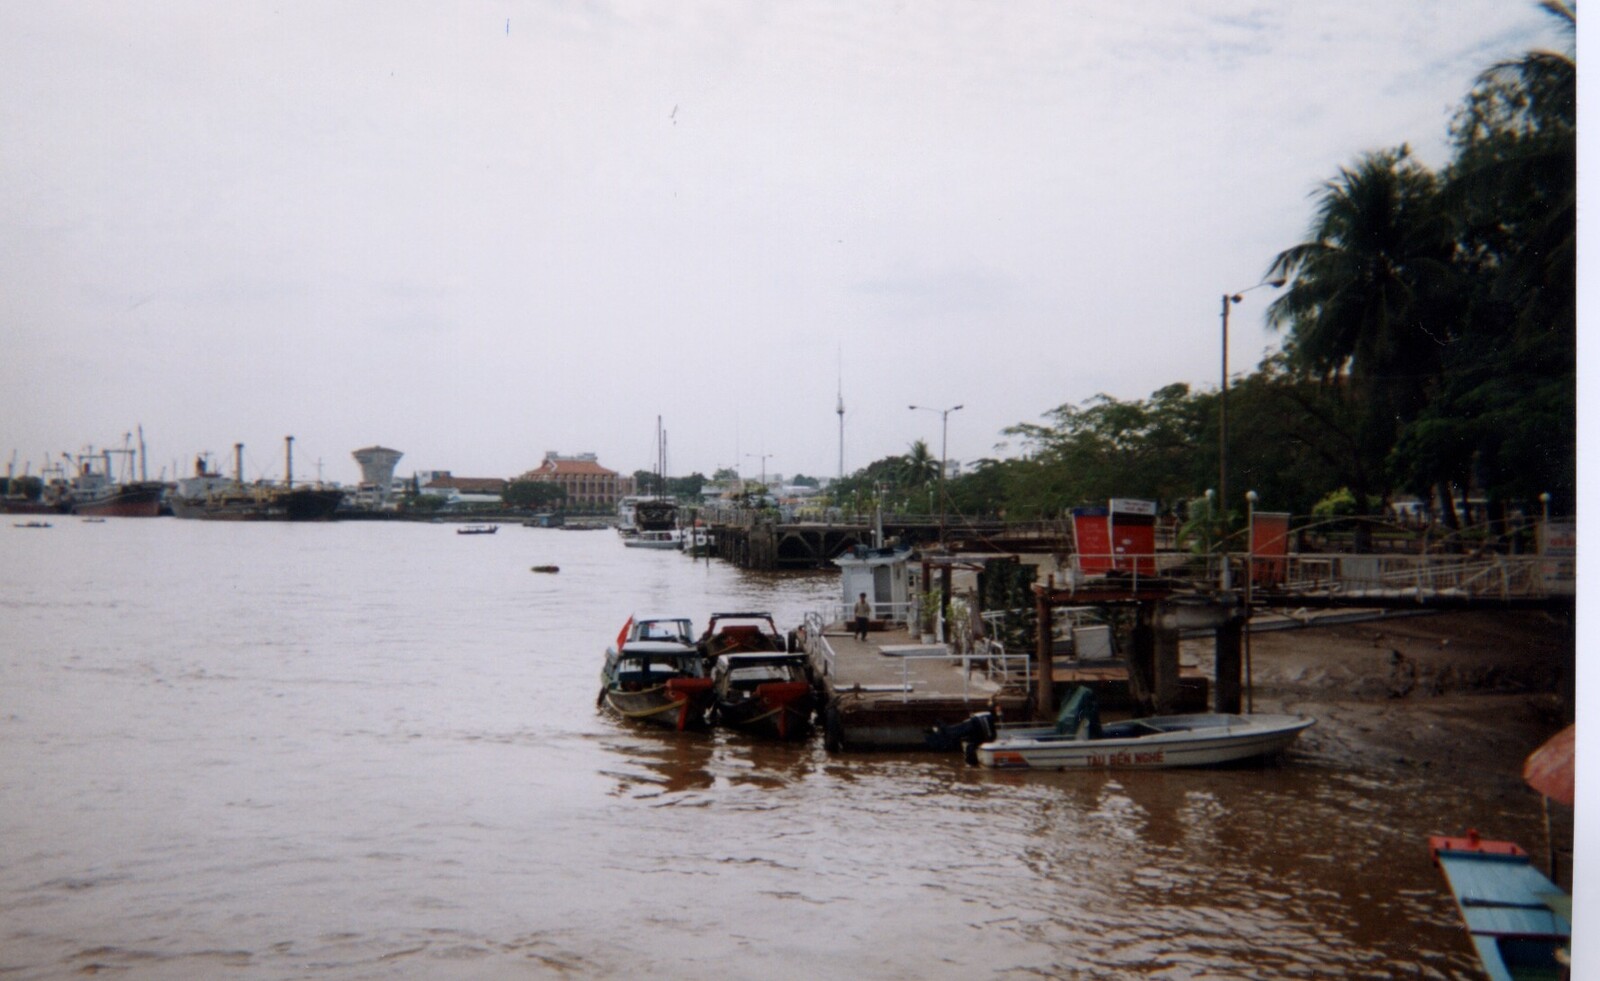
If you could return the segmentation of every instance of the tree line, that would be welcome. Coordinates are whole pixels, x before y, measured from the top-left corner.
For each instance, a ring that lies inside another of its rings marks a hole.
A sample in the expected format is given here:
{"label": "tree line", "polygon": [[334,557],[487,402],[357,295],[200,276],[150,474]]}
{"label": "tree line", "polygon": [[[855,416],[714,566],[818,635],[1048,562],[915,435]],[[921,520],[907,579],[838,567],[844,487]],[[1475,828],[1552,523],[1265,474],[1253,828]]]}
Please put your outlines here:
{"label": "tree line", "polygon": [[[1337,498],[1359,513],[1373,513],[1398,494],[1416,495],[1447,525],[1456,528],[1467,494],[1485,499],[1492,519],[1513,508],[1571,513],[1576,493],[1576,88],[1575,11],[1559,0],[1541,3],[1569,39],[1565,51],[1534,51],[1482,71],[1450,123],[1451,161],[1439,171],[1428,168],[1406,146],[1364,153],[1320,186],[1306,239],[1281,251],[1267,264],[1262,281],[1283,281],[1266,317],[1284,335],[1281,349],[1227,388],[1228,510],[1242,510],[1245,490],[1255,490],[1270,509],[1304,514]],[[1041,519],[1116,496],[1154,499],[1177,511],[1217,484],[1221,393],[1173,384],[1131,402],[1102,394],[1048,411],[1042,423],[1020,423],[1003,431],[1024,450],[1020,456],[984,459],[946,484],[950,511]],[[880,493],[911,513],[938,506],[926,492],[940,465],[920,440],[905,454],[878,460],[840,483],[835,495],[840,504],[875,502]]]}

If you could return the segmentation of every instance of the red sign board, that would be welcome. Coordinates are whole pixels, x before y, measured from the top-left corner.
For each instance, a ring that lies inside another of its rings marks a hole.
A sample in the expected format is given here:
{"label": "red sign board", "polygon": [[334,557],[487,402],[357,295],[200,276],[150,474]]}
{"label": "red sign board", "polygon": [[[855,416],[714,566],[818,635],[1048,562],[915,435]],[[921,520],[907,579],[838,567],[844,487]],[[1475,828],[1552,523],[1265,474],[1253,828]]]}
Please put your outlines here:
{"label": "red sign board", "polygon": [[1113,499],[1110,503],[1110,536],[1116,569],[1143,575],[1155,575],[1155,502],[1126,499]]}
{"label": "red sign board", "polygon": [[1074,508],[1072,513],[1078,570],[1083,576],[1102,575],[1114,568],[1108,513],[1102,508]]}
{"label": "red sign board", "polygon": [[1253,512],[1250,530],[1250,557],[1252,581],[1257,585],[1266,586],[1280,585],[1285,581],[1288,549],[1290,515],[1286,513],[1258,512]]}

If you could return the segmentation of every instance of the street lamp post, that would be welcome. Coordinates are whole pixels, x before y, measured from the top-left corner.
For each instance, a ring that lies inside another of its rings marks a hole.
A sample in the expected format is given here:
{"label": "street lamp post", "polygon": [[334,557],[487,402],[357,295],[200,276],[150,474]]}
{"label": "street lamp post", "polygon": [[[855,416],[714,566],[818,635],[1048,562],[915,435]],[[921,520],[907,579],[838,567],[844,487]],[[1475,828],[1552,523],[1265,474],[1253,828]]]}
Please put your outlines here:
{"label": "street lamp post", "polygon": [[946,529],[946,513],[945,480],[947,464],[947,443],[948,417],[950,413],[962,409],[963,405],[959,404],[946,409],[937,409],[915,405],[908,406],[910,410],[917,410],[935,412],[941,414],[941,452],[938,490],[940,502],[939,540],[942,546],[945,539]]}
{"label": "street lamp post", "polygon": [[[1221,379],[1219,409],[1219,467],[1218,498],[1224,523],[1223,527],[1225,532],[1228,503],[1227,490],[1227,406],[1229,382],[1228,361],[1229,314],[1231,305],[1242,302],[1243,294],[1265,286],[1282,287],[1288,280],[1281,278],[1258,283],[1254,286],[1229,294],[1223,294],[1221,301]],[[1223,579],[1224,588],[1228,587],[1228,577],[1225,564]]]}
{"label": "street lamp post", "polygon": [[1246,713],[1253,713],[1253,677],[1251,658],[1251,618],[1253,614],[1253,586],[1255,566],[1255,541],[1254,510],[1259,498],[1257,491],[1251,490],[1246,494],[1247,502],[1248,553],[1246,564],[1245,609],[1243,628],[1245,681],[1246,691]]}

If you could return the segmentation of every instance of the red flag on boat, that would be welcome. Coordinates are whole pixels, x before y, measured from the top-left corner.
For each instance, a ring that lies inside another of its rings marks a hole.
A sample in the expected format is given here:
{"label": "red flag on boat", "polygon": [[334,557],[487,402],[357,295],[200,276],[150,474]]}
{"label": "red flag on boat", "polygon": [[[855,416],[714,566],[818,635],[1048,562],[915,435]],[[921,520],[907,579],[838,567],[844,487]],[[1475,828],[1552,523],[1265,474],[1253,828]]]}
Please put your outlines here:
{"label": "red flag on boat", "polygon": [[616,649],[620,651],[623,646],[630,631],[634,621],[631,615],[619,633],[616,642]]}

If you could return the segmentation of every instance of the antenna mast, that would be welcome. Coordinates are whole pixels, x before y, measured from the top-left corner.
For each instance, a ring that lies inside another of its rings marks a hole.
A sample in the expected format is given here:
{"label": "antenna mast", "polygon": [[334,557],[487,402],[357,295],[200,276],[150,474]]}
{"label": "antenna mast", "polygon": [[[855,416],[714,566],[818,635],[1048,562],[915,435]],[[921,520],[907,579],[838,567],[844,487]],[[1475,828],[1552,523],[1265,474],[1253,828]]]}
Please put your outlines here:
{"label": "antenna mast", "polygon": [[838,479],[842,481],[844,474],[844,422],[845,410],[842,395],[842,348],[841,346],[839,358],[838,396],[836,409],[839,425],[839,452]]}

